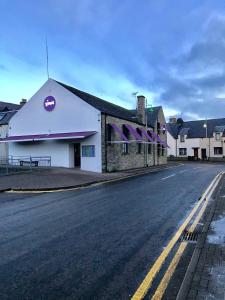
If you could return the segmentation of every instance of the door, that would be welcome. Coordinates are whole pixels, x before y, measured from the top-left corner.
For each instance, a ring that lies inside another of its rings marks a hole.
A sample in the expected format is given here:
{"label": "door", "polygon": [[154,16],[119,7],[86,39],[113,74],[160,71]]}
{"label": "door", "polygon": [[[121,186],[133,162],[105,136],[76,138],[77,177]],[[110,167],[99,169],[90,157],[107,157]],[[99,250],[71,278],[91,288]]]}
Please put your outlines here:
{"label": "door", "polygon": [[202,149],[201,150],[201,154],[202,160],[206,160],[207,156],[206,155],[206,149],[204,148]]}
{"label": "door", "polygon": [[194,159],[197,160],[198,160],[198,148],[194,148],[193,151],[194,149]]}
{"label": "door", "polygon": [[80,167],[81,163],[80,147],[80,144],[78,143],[76,144],[74,144],[74,166],[76,167]]}

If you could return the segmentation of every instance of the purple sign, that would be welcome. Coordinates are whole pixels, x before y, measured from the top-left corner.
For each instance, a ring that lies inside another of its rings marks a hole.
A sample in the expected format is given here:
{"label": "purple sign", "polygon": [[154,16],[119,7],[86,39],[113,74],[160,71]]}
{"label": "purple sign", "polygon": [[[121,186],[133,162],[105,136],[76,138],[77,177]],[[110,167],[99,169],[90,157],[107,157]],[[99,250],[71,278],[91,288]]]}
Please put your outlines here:
{"label": "purple sign", "polygon": [[52,96],[47,96],[44,101],[44,106],[45,110],[49,111],[49,112],[53,110],[54,109],[56,105],[56,101],[54,97]]}

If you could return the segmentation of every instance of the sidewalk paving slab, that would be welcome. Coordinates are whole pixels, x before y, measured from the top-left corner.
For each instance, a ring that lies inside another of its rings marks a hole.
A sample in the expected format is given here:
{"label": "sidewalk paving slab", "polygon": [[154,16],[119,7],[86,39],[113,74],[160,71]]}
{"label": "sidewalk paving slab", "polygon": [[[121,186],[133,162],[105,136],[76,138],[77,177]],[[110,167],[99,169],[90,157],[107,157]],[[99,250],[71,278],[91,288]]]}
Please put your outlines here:
{"label": "sidewalk paving slab", "polygon": [[11,190],[20,191],[43,191],[65,189],[81,187],[102,182],[126,178],[132,176],[136,176],[144,174],[151,172],[160,170],[179,165],[179,164],[169,163],[171,164],[145,168],[135,169],[118,172],[108,173],[98,173],[83,171],[79,169],[57,168],[43,168],[35,169],[30,172],[26,172],[4,176],[0,176],[0,192]]}

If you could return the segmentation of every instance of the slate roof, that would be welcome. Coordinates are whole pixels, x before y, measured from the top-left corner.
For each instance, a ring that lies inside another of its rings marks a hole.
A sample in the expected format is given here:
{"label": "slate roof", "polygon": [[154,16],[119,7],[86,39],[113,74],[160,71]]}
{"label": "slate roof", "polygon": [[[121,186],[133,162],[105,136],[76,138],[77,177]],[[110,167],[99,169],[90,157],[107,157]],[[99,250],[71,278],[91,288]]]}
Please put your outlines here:
{"label": "slate roof", "polygon": [[20,105],[12,103],[0,101],[0,112],[4,111],[17,110],[20,108]]}
{"label": "slate roof", "polygon": [[154,127],[156,122],[157,122],[157,119],[160,109],[162,109],[162,106],[155,106],[157,107],[152,107],[152,111],[150,113],[149,110],[147,114],[148,124],[153,127]]}
{"label": "slate roof", "polygon": [[[103,113],[119,118],[137,123],[137,124],[141,124],[137,119],[136,114],[136,110],[129,110],[97,97],[90,94],[82,91],[73,87],[67,85],[58,81],[55,81],[65,88],[83,100]],[[153,127],[156,119],[157,117],[158,112],[161,107],[154,107],[152,113],[148,113],[149,126]]]}
{"label": "slate roof", "polygon": [[8,124],[9,121],[12,117],[21,107],[20,105],[12,103],[0,101],[0,113],[3,112],[4,112],[4,115],[2,119],[0,119],[0,125],[4,125]]}
{"label": "slate roof", "polygon": [[16,112],[16,111],[12,112],[9,112],[5,113],[4,117],[0,120],[0,125],[4,125],[8,124],[10,120]]}
{"label": "slate roof", "polygon": [[179,132],[180,135],[188,135],[188,133],[190,129],[191,128],[181,128],[181,130]]}
{"label": "slate roof", "polygon": [[[206,123],[206,120],[198,120],[194,121],[190,121],[184,122],[181,125],[172,123],[167,123],[167,129],[171,135],[175,138],[178,138],[178,135],[183,131],[181,130],[185,129],[189,128],[187,135],[187,138],[202,138],[206,137],[206,128],[204,128],[204,124]],[[207,137],[213,137],[213,133],[218,129],[218,125],[221,129],[222,127],[220,126],[225,126],[225,118],[222,118],[218,119],[211,119],[207,120]],[[225,135],[225,130],[223,130],[223,135]]]}
{"label": "slate roof", "polygon": [[137,120],[130,110],[124,108],[92,95],[60,82],[56,81],[58,83],[71,92],[86,102],[100,111],[109,115],[110,115],[123,119],[138,123]]}

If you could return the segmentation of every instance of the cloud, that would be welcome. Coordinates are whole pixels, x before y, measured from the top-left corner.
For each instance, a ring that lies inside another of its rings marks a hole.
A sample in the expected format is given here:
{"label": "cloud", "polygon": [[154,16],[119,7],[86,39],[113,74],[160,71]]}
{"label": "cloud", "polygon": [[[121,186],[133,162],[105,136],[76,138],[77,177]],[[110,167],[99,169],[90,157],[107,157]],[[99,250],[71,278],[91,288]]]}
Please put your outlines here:
{"label": "cloud", "polygon": [[182,113],[187,116],[206,117],[225,117],[225,104],[224,97],[221,97],[221,93],[225,93],[225,17],[214,13],[203,26],[199,39],[190,45],[188,49],[171,61],[169,71],[160,73],[155,79],[160,85],[163,91],[160,95],[160,100],[166,105],[174,106],[179,113]]}

